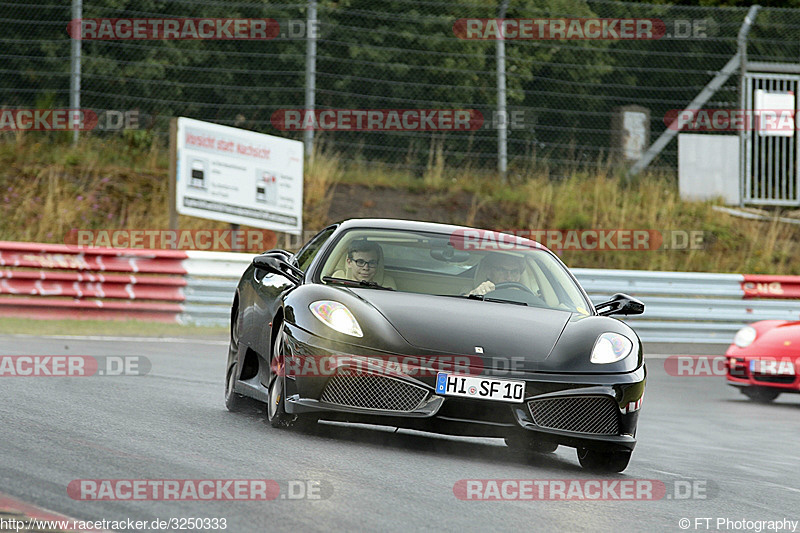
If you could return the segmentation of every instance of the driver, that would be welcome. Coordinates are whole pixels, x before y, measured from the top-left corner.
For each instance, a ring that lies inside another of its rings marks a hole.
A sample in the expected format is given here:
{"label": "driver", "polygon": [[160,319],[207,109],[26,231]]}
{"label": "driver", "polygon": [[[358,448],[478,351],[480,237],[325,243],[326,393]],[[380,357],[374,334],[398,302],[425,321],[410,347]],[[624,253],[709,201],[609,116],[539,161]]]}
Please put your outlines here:
{"label": "driver", "polygon": [[524,268],[524,263],[523,259],[513,255],[507,254],[493,253],[482,259],[482,265],[485,270],[487,279],[481,283],[467,294],[472,295],[484,295],[494,290],[496,284],[511,282],[520,283]]}

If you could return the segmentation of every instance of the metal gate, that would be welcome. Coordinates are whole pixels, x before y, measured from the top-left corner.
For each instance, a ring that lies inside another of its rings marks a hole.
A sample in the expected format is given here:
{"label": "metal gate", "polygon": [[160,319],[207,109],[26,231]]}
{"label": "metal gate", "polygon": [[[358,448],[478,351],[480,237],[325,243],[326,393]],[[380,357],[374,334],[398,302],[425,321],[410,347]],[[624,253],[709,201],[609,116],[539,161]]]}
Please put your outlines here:
{"label": "metal gate", "polygon": [[800,85],[800,75],[747,72],[744,77],[744,108],[747,120],[741,131],[741,149],[744,156],[743,168],[742,197],[743,203],[759,205],[790,206],[800,205],[800,197],[798,193],[798,133],[795,123],[795,112],[791,113],[791,123],[786,122],[782,116],[768,124],[769,119],[776,119],[776,115],[768,116],[764,115],[775,111],[773,102],[783,102],[780,109],[797,110],[797,96]]}

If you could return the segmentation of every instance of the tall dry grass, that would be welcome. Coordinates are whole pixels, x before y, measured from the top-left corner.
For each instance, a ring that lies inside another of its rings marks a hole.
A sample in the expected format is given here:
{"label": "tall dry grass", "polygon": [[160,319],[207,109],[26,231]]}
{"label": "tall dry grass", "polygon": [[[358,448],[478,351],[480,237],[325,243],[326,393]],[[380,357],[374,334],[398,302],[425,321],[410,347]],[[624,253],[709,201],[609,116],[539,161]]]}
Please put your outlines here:
{"label": "tall dry grass", "polygon": [[325,150],[322,145],[318,144],[310,161],[307,165],[304,174],[304,186],[303,217],[304,227],[312,229],[321,229],[329,223],[328,214],[333,195],[334,186],[341,178],[343,174],[339,157]]}
{"label": "tall dry grass", "polygon": [[0,239],[46,242],[63,242],[68,232],[73,229],[130,228],[166,228],[168,223],[166,158],[162,158],[158,149],[153,148],[135,154],[126,152],[124,146],[117,143],[113,146],[94,140],[81,143],[76,147],[35,136],[28,135],[10,144],[6,138],[0,144]]}
{"label": "tall dry grass", "polygon": [[[576,171],[567,179],[555,181],[543,170],[516,171],[509,185],[496,176],[445,167],[441,145],[431,144],[428,167],[422,176],[376,164],[352,162],[345,165],[340,157],[320,147],[305,171],[304,227],[316,230],[331,222],[328,217],[334,184],[341,183],[409,190],[430,201],[443,198],[460,199],[464,207],[457,223],[500,229],[631,229],[703,231],[706,239],[703,249],[639,251],[564,251],[561,256],[570,266],[599,268],[756,273],[800,274],[800,226],[779,222],[746,220],[713,211],[714,202],[688,202],[680,199],[674,177],[650,175],[629,183],[610,169],[592,173]],[[167,228],[168,166],[166,149],[157,142],[144,143],[128,139],[84,139],[74,148],[65,139],[32,134],[0,135],[0,239],[61,243],[71,229]],[[181,229],[225,228],[228,224],[190,217],[180,217]],[[377,216],[389,213],[392,205],[379,205]],[[396,210],[403,217],[402,204]]]}
{"label": "tall dry grass", "polygon": [[[103,143],[90,138],[73,148],[68,142],[48,142],[40,136],[24,135],[18,138],[0,137],[0,240],[12,240],[63,243],[72,229],[164,229],[169,227],[168,181],[168,161],[165,148],[155,143],[134,152],[126,149],[126,145],[120,141]],[[326,223],[334,185],[341,176],[339,158],[319,149],[305,172],[304,195],[304,225],[308,228],[322,228]],[[186,216],[179,216],[180,229],[227,229],[227,223]]]}
{"label": "tall dry grass", "polygon": [[704,242],[700,248],[660,249],[648,251],[563,251],[563,258],[569,265],[602,268],[753,273],[800,273],[800,251],[797,244],[800,239],[800,226],[779,222],[776,217],[771,221],[756,221],[735,217],[712,210],[713,202],[688,202],[681,199],[674,181],[665,176],[650,176],[629,184],[605,171],[591,175],[576,173],[570,179],[557,182],[534,177],[521,186],[517,220],[526,228],[549,229],[604,229],[655,230],[670,238],[673,232],[702,232]]}
{"label": "tall dry grass", "polygon": [[445,162],[443,141],[434,138],[430,147],[426,167],[422,181],[426,187],[436,189],[441,188],[445,180]]}

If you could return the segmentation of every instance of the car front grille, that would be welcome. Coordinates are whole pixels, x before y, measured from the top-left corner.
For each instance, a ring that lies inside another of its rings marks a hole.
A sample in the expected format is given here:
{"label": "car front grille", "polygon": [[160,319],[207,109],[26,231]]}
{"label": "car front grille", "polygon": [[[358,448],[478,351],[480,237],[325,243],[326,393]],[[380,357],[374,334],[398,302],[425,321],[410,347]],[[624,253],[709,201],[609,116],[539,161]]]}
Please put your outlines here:
{"label": "car front grille", "polygon": [[777,375],[754,373],[752,376],[755,381],[771,383],[782,384],[792,384],[795,380],[795,375]]}
{"label": "car front grille", "polygon": [[528,401],[528,406],[535,424],[541,427],[573,432],[603,435],[618,435],[620,430],[619,423],[619,409],[616,403],[612,398],[605,396],[568,396],[562,397],[541,399]]}
{"label": "car front grille", "polygon": [[429,393],[426,389],[394,378],[371,373],[355,371],[348,371],[339,375],[333,376],[328,382],[321,396],[320,401],[344,406],[368,409],[404,412],[410,412],[417,408],[427,397]]}

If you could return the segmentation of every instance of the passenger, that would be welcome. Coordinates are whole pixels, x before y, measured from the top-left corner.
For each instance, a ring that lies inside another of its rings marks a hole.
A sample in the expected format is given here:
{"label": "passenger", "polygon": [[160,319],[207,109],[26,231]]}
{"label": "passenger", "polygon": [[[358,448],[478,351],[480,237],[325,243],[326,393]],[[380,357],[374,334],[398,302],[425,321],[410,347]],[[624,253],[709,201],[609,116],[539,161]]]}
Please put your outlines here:
{"label": "passenger", "polygon": [[388,275],[384,275],[383,254],[382,248],[378,243],[363,239],[353,241],[348,246],[344,271],[340,270],[334,272],[333,276],[358,281],[375,282],[385,287],[396,288],[394,281]]}

